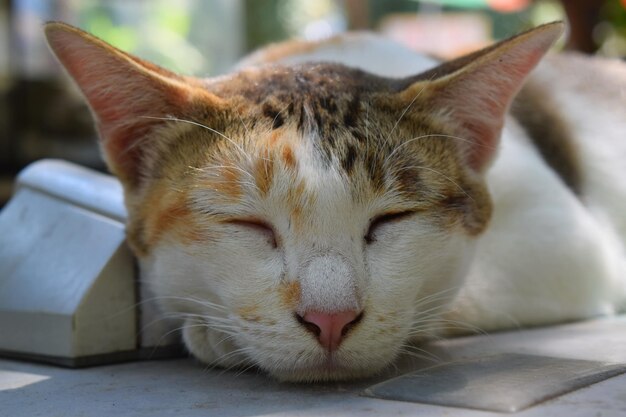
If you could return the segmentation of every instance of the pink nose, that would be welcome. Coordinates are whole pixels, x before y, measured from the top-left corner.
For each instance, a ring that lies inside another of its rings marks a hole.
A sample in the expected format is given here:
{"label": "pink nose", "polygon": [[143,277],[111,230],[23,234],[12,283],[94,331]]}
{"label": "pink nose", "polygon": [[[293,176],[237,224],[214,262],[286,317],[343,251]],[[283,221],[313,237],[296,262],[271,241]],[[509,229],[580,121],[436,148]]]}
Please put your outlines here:
{"label": "pink nose", "polygon": [[323,347],[331,352],[338,348],[343,338],[351,328],[355,325],[362,319],[362,315],[354,311],[347,311],[331,314],[319,312],[307,312],[303,316],[297,315],[298,321],[313,334],[317,336],[318,340]]}

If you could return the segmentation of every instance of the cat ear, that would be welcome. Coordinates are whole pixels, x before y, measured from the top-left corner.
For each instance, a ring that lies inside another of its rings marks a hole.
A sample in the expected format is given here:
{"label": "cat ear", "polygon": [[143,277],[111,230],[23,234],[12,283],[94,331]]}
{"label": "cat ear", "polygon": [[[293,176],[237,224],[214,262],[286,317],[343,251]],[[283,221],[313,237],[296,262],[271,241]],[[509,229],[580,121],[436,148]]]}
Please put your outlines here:
{"label": "cat ear", "polygon": [[149,134],[165,122],[162,118],[173,117],[183,117],[191,111],[195,103],[219,105],[220,99],[212,95],[200,86],[199,80],[178,75],[119,50],[91,35],[67,24],[53,22],[45,25],[45,32],[49,45],[59,60],[78,85],[88,102],[99,131],[103,153],[111,171],[119,177],[126,186],[138,185],[147,149],[154,145]]}
{"label": "cat ear", "polygon": [[459,136],[467,141],[459,141],[470,167],[479,172],[483,171],[493,156],[498,143],[505,117],[510,104],[522,85],[524,80],[563,31],[564,26],[560,21],[542,26],[503,41],[485,49],[447,63],[414,78],[414,82],[401,93],[404,102],[410,103],[420,96],[424,97],[435,112],[447,116],[446,121],[455,126]]}

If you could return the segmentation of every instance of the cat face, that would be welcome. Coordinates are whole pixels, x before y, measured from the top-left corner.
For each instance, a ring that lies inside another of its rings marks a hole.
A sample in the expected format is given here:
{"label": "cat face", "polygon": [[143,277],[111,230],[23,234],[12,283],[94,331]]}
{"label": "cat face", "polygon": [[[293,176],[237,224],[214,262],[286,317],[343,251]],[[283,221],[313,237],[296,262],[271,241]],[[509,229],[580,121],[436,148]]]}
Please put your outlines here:
{"label": "cat face", "polygon": [[[482,175],[493,155],[505,110],[523,78],[561,30],[551,26],[508,42],[494,55],[493,48],[470,60],[462,59],[430,73],[399,80],[385,79],[333,63],[259,67],[210,81],[180,77],[117,50],[88,35],[66,25],[52,24],[46,29],[51,46],[87,96],[99,126],[106,160],[124,184],[129,215],[128,240],[141,263],[142,275],[165,309],[181,318],[186,346],[201,360],[226,366],[254,364],[279,378],[289,380],[341,379],[369,375],[386,367],[411,339],[426,336],[437,327],[439,314],[462,283],[476,237],[487,227],[492,208]],[[503,57],[515,72],[502,76]]]}
{"label": "cat face", "polygon": [[[483,229],[489,217],[489,201],[479,176],[463,167],[457,150],[437,122],[417,113],[400,119],[402,103],[390,103],[386,93],[362,90],[358,100],[340,87],[360,74],[342,67],[314,65],[291,69],[279,68],[246,72],[212,87],[219,95],[239,97],[227,122],[192,119],[208,126],[220,126],[220,134],[182,121],[172,122],[166,137],[177,136],[157,159],[161,173],[151,179],[130,226],[133,245],[146,253],[142,263],[156,294],[165,300],[166,310],[185,314],[184,338],[191,351],[205,362],[232,365],[248,358],[282,379],[314,379],[358,376],[380,369],[393,359],[409,336],[427,334],[439,307],[452,297],[459,286],[459,277],[471,251],[472,237]],[[310,313],[354,313],[336,348],[301,321]],[[306,102],[289,96],[293,91],[290,80],[305,79]],[[278,85],[267,92],[233,90],[235,84],[244,90],[253,85]],[[337,85],[322,87],[331,78]]]}

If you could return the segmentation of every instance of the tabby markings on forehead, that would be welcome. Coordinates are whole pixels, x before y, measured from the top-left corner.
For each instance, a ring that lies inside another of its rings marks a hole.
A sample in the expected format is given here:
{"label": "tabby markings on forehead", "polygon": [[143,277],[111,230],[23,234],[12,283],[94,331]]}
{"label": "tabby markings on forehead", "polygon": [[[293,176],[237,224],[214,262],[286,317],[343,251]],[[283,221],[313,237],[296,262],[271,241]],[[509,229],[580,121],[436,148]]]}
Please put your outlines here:
{"label": "tabby markings on forehead", "polygon": [[262,108],[264,116],[272,120],[272,129],[277,129],[281,127],[284,123],[283,115],[281,117],[281,112],[277,110],[269,103],[265,103]]}
{"label": "tabby markings on forehead", "polygon": [[[258,158],[251,173],[261,194],[266,195],[272,185],[275,156],[288,169],[294,170],[298,161],[290,137],[282,141],[284,127],[297,126],[301,132],[299,136],[314,139],[313,147],[319,151],[326,168],[331,166],[340,167],[349,177],[358,169],[366,175],[374,191],[378,193],[390,188],[410,199],[421,198],[427,186],[420,178],[420,168],[422,164],[449,158],[441,145],[425,147],[417,154],[405,146],[400,153],[396,153],[403,136],[440,130],[421,103],[413,103],[411,115],[405,115],[406,103],[392,100],[393,93],[405,88],[411,80],[392,80],[379,77],[357,70],[333,64],[313,64],[296,67],[274,67],[240,73],[222,83],[206,86],[218,95],[230,97],[238,106],[237,118],[228,116],[228,112],[222,113],[220,119],[206,122],[220,128],[222,138],[231,135],[240,144],[242,140],[236,132],[238,124],[243,124],[245,137],[255,137],[259,132],[254,133],[255,120],[266,119],[272,131],[268,140],[255,152]],[[215,134],[204,133],[200,141],[185,135],[172,142],[166,157],[172,161],[183,154],[198,156],[207,152],[199,152],[199,148],[212,149],[215,143],[228,143],[215,139]],[[233,188],[238,181],[231,175],[225,175],[219,188],[235,197],[241,196],[241,187]],[[410,129],[401,135],[395,131],[400,120]],[[427,154],[424,162],[416,158],[421,151]],[[194,161],[194,166],[200,166],[202,161]],[[223,174],[233,174],[229,170]]]}
{"label": "tabby markings on forehead", "polygon": [[352,172],[357,155],[357,151],[354,145],[348,144],[346,147],[347,149],[344,157],[342,161],[342,166],[346,173],[349,174]]}
{"label": "tabby markings on forehead", "polygon": [[[250,69],[236,74],[225,82],[209,85],[219,97],[242,97],[248,102],[262,107],[262,115],[271,119],[274,129],[282,126],[287,118],[294,119],[299,129],[314,128],[318,131],[325,131],[340,124],[347,128],[354,127],[361,109],[361,97],[383,92],[391,93],[399,91],[410,85],[410,81],[389,79],[377,76],[338,64],[316,64],[293,66],[273,66]],[[285,116],[276,109],[285,108]]]}

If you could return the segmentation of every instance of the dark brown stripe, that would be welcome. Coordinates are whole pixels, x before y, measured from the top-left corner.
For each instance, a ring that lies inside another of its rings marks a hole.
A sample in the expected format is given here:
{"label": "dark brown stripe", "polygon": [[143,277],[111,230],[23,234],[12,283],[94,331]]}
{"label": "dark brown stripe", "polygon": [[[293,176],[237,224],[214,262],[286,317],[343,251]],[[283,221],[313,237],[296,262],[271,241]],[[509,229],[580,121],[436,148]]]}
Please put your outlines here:
{"label": "dark brown stripe", "polygon": [[269,104],[267,102],[263,107],[263,112],[264,116],[270,118],[272,121],[272,129],[276,129],[280,127],[284,124],[284,120],[279,111],[278,111]]}
{"label": "dark brown stripe", "polygon": [[348,104],[344,114],[344,126],[348,128],[355,127],[358,120],[360,116],[361,105],[360,104],[360,94],[355,94],[352,98]]}
{"label": "dark brown stripe", "polygon": [[348,175],[351,174],[357,155],[356,147],[351,144],[348,144],[347,147],[346,153],[342,161],[342,165],[344,169]]}
{"label": "dark brown stripe", "polygon": [[569,125],[559,112],[559,107],[545,90],[539,85],[529,82],[522,90],[515,100],[512,107],[512,113],[522,126],[545,161],[561,178],[566,185],[577,195],[581,195],[582,179],[579,150],[573,140]]}

